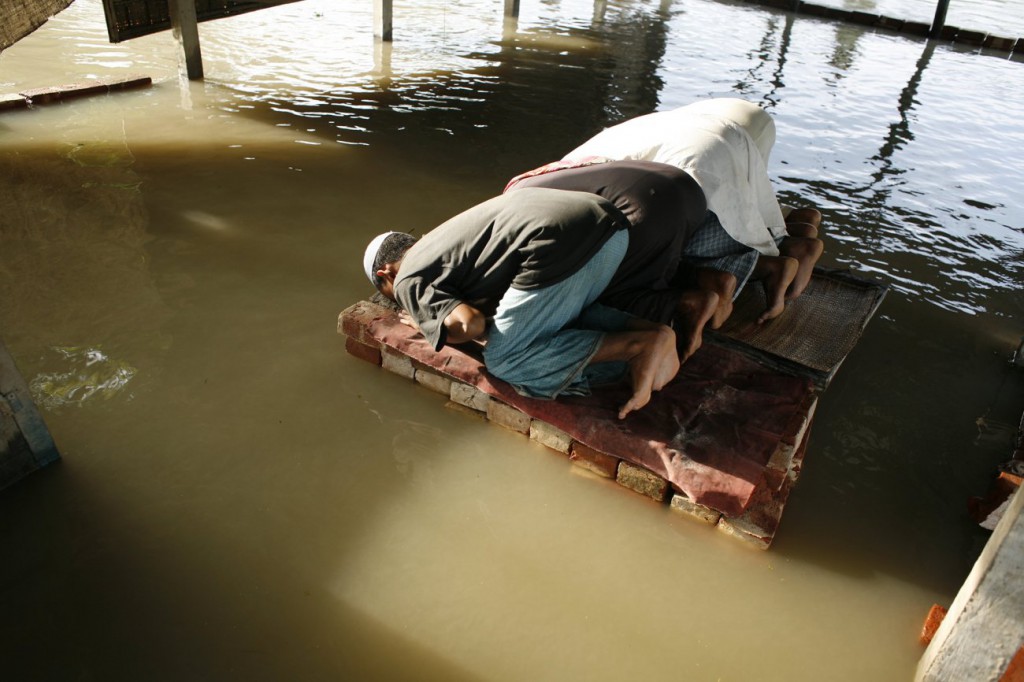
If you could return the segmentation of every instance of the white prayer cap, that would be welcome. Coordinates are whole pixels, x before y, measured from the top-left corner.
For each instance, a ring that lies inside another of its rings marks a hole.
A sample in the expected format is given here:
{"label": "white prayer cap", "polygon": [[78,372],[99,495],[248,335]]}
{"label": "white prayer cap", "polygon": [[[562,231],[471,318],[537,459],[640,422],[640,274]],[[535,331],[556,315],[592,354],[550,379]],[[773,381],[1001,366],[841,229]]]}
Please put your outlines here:
{"label": "white prayer cap", "polygon": [[367,247],[365,252],[363,261],[364,271],[371,283],[374,283],[374,262],[381,246],[386,238],[398,232],[390,231],[381,234],[374,238]]}

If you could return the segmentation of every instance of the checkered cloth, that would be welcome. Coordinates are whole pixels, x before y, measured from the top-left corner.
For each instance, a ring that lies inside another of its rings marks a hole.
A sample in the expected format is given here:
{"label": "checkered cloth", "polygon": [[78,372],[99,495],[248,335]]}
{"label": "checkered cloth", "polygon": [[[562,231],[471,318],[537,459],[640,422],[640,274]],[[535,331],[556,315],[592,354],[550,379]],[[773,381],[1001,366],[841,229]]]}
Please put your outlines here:
{"label": "checkered cloth", "polygon": [[695,268],[707,268],[731,273],[737,278],[737,285],[734,297],[738,296],[753,271],[759,255],[758,251],[735,240],[726,231],[715,213],[709,210],[706,215],[704,223],[697,229],[683,250],[683,262]]}

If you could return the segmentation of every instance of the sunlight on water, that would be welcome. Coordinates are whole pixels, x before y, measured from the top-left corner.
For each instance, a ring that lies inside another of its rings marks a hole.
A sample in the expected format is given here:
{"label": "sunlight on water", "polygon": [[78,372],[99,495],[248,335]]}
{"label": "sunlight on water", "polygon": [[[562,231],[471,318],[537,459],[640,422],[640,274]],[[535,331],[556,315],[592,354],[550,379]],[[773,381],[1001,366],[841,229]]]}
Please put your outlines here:
{"label": "sunlight on water", "polygon": [[93,398],[101,398],[108,400],[126,387],[136,373],[135,369],[123,362],[110,358],[97,348],[52,348],[53,360],[47,364],[60,365],[60,369],[38,374],[31,379],[30,388],[34,399],[38,405],[47,408],[57,408],[75,404],[81,404]]}

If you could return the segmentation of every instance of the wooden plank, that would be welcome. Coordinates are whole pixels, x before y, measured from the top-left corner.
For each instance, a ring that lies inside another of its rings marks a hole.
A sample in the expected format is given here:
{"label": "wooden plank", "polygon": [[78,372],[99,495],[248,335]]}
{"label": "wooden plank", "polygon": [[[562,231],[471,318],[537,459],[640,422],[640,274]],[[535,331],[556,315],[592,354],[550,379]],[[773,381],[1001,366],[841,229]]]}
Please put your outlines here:
{"label": "wooden plank", "polygon": [[1021,577],[1024,572],[1024,493],[1023,487],[1015,495],[1006,513],[997,526],[934,636],[919,664],[915,679],[921,682],[936,682],[948,680],[998,680],[1024,642],[1024,590],[1021,586]]}

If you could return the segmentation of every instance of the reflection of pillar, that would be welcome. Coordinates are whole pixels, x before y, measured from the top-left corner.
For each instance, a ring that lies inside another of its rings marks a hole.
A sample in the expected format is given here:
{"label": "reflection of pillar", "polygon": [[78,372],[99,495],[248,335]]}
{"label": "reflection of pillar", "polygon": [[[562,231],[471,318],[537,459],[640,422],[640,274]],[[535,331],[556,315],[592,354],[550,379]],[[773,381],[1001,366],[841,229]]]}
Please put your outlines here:
{"label": "reflection of pillar", "polygon": [[514,53],[514,42],[518,29],[518,17],[513,17],[505,16],[503,20],[502,35],[502,40],[504,44],[502,50],[503,55],[508,50]]}
{"label": "reflection of pillar", "polygon": [[504,7],[504,17],[518,17],[519,11],[520,0],[505,0]]}
{"label": "reflection of pillar", "polygon": [[393,4],[392,0],[374,0],[373,13],[373,22],[374,38],[378,41],[392,41],[393,16]]}
{"label": "reflection of pillar", "polygon": [[879,169],[873,175],[874,181],[871,185],[876,185],[888,174],[892,164],[892,157],[906,142],[914,138],[910,130],[909,112],[913,109],[917,91],[923,77],[924,71],[929,63],[935,48],[934,41],[928,41],[917,63],[915,72],[902,91],[899,98],[898,109],[900,116],[900,120],[890,125],[889,130],[878,153],[872,158],[881,161]]}
{"label": "reflection of pillar", "polygon": [[190,0],[168,0],[168,7],[173,35],[182,48],[187,76],[191,80],[196,80],[204,78],[198,31],[198,24],[195,3]]}
{"label": "reflection of pillar", "polygon": [[765,96],[766,103],[770,106],[775,104],[775,96],[785,85],[783,81],[783,72],[787,59],[788,50],[790,45],[795,18],[792,13],[785,14],[785,24],[779,39],[779,47],[776,67],[772,73],[770,81],[771,89]]}
{"label": "reflection of pillar", "polygon": [[[782,79],[792,35],[795,18],[792,13],[786,13],[785,18],[785,24],[778,41],[778,55],[774,70],[766,81],[771,85],[771,89],[764,95],[765,102],[764,107],[769,108],[774,105],[776,101],[775,94],[785,86]],[[746,94],[749,84],[763,81],[754,73],[762,67],[768,68],[769,62],[766,56],[770,53],[774,35],[777,30],[777,21],[773,16],[768,22],[767,30],[761,40],[760,53],[766,55],[758,64],[747,72],[750,77],[742,79],[735,84],[735,90],[742,94]]]}
{"label": "reflection of pillar", "polygon": [[389,40],[375,40],[373,54],[374,64],[373,75],[380,78],[389,79],[392,75],[392,61],[393,43]]}
{"label": "reflection of pillar", "polygon": [[595,0],[594,9],[592,20],[592,24],[596,26],[603,23],[607,8],[607,4],[606,0]]}

